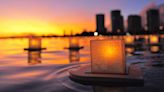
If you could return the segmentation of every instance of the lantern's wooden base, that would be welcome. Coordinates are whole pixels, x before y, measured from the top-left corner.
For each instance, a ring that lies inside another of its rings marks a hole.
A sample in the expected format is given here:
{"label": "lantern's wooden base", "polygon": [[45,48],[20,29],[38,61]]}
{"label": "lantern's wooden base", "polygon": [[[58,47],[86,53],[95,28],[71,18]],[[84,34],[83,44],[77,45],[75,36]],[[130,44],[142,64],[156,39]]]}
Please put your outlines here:
{"label": "lantern's wooden base", "polygon": [[126,44],[125,47],[134,48],[135,46],[135,44]]}
{"label": "lantern's wooden base", "polygon": [[46,50],[46,48],[26,48],[23,50],[32,51],[37,51]]}
{"label": "lantern's wooden base", "polygon": [[144,81],[142,76],[142,72],[141,72],[140,68],[139,68],[134,65],[131,65],[129,69],[129,73],[125,75],[113,74],[102,74],[104,73],[100,74],[92,73],[91,72],[90,66],[87,66],[79,68],[80,69],[70,71],[70,79],[81,84],[88,85],[101,85],[105,86],[120,87],[125,87],[142,86],[144,85]]}
{"label": "lantern's wooden base", "polygon": [[71,47],[65,48],[63,49],[75,50],[79,50],[85,48],[82,46],[80,47]]}
{"label": "lantern's wooden base", "polygon": [[159,43],[155,44],[146,44],[149,46],[161,46],[161,44]]}

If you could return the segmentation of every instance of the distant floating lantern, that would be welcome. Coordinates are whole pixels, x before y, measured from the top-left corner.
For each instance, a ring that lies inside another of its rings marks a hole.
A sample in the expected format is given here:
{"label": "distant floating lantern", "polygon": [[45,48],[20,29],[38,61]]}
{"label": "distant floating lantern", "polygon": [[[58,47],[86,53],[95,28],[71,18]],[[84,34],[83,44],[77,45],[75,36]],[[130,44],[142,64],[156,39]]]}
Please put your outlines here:
{"label": "distant floating lantern", "polygon": [[29,38],[29,48],[25,48],[24,50],[30,50],[32,51],[43,50],[47,48],[42,48],[41,46],[42,42],[41,44],[41,38],[37,37],[33,37]]}
{"label": "distant floating lantern", "polygon": [[83,48],[83,46],[79,46],[79,39],[77,38],[70,38],[69,41],[69,47],[64,48],[66,49],[73,50],[79,50]]}
{"label": "distant floating lantern", "polygon": [[135,40],[136,39],[132,36],[125,36],[125,44],[133,44]]}
{"label": "distant floating lantern", "polygon": [[113,40],[97,40],[91,41],[91,63],[92,61],[91,68],[91,72],[94,73],[106,73],[121,74],[125,74],[126,67],[125,62],[126,64],[125,59],[125,49],[124,42],[123,40],[119,40],[115,39]]}
{"label": "distant floating lantern", "polygon": [[159,36],[153,35],[151,37],[150,35],[149,42],[151,44],[159,44]]}
{"label": "distant floating lantern", "polygon": [[30,38],[29,41],[29,48],[38,49],[36,48],[41,48],[41,38]]}
{"label": "distant floating lantern", "polygon": [[79,47],[79,40],[75,38],[71,38],[70,40],[69,38],[70,46],[70,47],[74,48],[75,47]]}
{"label": "distant floating lantern", "polygon": [[28,63],[31,65],[33,65],[41,63],[41,51],[29,51],[28,54]]}

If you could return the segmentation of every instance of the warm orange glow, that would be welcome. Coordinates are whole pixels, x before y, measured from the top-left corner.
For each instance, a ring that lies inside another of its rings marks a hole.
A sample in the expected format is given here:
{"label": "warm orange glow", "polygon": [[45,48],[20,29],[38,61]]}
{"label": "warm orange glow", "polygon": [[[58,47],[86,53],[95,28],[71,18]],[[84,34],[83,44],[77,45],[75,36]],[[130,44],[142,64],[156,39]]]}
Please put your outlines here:
{"label": "warm orange glow", "polygon": [[31,65],[33,65],[41,63],[41,51],[29,51],[28,54],[28,63]]}
{"label": "warm orange glow", "polygon": [[78,50],[70,50],[69,53],[69,59],[71,63],[75,62],[79,62],[80,59],[79,52]]}
{"label": "warm orange glow", "polygon": [[79,47],[79,42],[78,38],[70,38],[69,42],[70,40],[70,47]]}
{"label": "warm orange glow", "polygon": [[133,44],[135,40],[136,39],[132,36],[125,36],[125,43],[128,44]]}
{"label": "warm orange glow", "polygon": [[159,43],[159,37],[154,35],[152,36],[150,36],[149,40],[151,44],[155,44]]}
{"label": "warm orange glow", "polygon": [[30,34],[41,35],[46,34],[44,35],[51,34],[63,35],[63,31],[61,31],[61,29],[55,25],[53,24],[48,23],[43,21],[35,20],[4,20],[4,21],[0,23],[0,29],[5,36],[21,35],[26,35]]}
{"label": "warm orange glow", "polygon": [[116,40],[99,40],[91,41],[91,51],[92,67],[92,72],[97,73],[123,73],[121,74],[125,73],[125,51],[124,47],[125,48],[123,40],[119,40],[115,39]]}
{"label": "warm orange glow", "polygon": [[151,52],[158,52],[160,50],[159,46],[151,46],[150,48]]}
{"label": "warm orange glow", "polygon": [[33,49],[37,48],[35,49],[41,48],[41,38],[29,38],[29,48],[35,48]]}
{"label": "warm orange glow", "polygon": [[129,54],[130,53],[132,53],[136,50],[133,48],[126,48],[126,52]]}
{"label": "warm orange glow", "polygon": [[10,17],[3,17],[5,18],[0,17],[0,30],[2,35],[0,36],[22,36],[31,34],[38,35],[53,35],[51,34],[60,35],[65,35],[63,34],[69,35],[71,34],[71,30],[73,34],[80,33],[85,29],[90,30],[95,30],[94,19],[91,19],[91,22],[87,22],[83,20],[86,18],[82,18],[77,20],[76,17],[78,16],[73,16],[76,18],[70,19],[64,16],[64,19],[61,15],[60,17],[54,20],[52,16],[51,15],[47,16],[47,17],[51,16],[51,20],[50,20],[46,18],[42,18],[39,14],[36,16],[35,16],[30,15],[29,17],[27,13],[27,15],[23,15],[16,12],[13,11],[15,10],[11,10],[15,13],[10,13],[14,15],[15,14],[17,15],[16,18]]}

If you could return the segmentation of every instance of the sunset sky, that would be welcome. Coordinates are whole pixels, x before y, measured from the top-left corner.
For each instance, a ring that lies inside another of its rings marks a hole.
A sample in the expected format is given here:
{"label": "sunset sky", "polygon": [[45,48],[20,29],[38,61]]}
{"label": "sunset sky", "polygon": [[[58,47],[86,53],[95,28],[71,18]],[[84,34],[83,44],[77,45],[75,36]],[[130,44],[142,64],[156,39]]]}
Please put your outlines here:
{"label": "sunset sky", "polygon": [[159,5],[164,3],[164,0],[0,0],[0,30],[1,36],[11,36],[21,34],[27,34],[31,33],[40,35],[43,34],[53,34],[62,35],[64,30],[65,30],[68,35],[72,29],[73,33],[79,33],[83,31],[85,29],[94,31],[96,27],[95,26],[95,14],[98,13],[105,13],[106,15],[106,26],[110,27],[110,21],[109,14],[110,16],[110,11],[114,9],[121,9],[123,14],[126,19],[129,14],[138,14],[147,6],[151,4]]}

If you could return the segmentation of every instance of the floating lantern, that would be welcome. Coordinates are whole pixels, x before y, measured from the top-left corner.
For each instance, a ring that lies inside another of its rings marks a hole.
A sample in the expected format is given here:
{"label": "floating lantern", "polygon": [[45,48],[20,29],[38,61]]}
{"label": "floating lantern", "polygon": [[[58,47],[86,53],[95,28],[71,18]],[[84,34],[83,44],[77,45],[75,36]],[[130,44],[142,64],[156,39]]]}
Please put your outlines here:
{"label": "floating lantern", "polygon": [[75,38],[71,38],[69,41],[70,45],[70,48],[75,48],[79,47],[79,40]]}
{"label": "floating lantern", "polygon": [[159,37],[155,35],[151,35],[153,36],[150,36],[149,41],[150,44],[158,44],[159,42]]}
{"label": "floating lantern", "polygon": [[125,74],[126,69],[124,68],[126,68],[125,55],[125,49],[124,42],[123,40],[115,39],[113,40],[97,40],[91,41],[91,63],[92,61],[91,68],[91,72],[94,73],[106,73],[121,74]]}
{"label": "floating lantern", "polygon": [[35,38],[29,38],[29,48],[34,49],[42,48],[41,47],[41,38],[37,38],[33,37]]}
{"label": "floating lantern", "polygon": [[24,49],[24,50],[31,51],[38,51],[45,50],[47,48],[42,48],[41,46],[42,42],[41,44],[42,41],[41,38],[37,37],[33,37],[29,38],[29,47]]}
{"label": "floating lantern", "polygon": [[37,64],[41,63],[41,51],[29,51],[28,54],[28,63],[31,65]]}
{"label": "floating lantern", "polygon": [[126,36],[125,39],[125,44],[133,44],[135,40],[136,39],[132,36]]}

